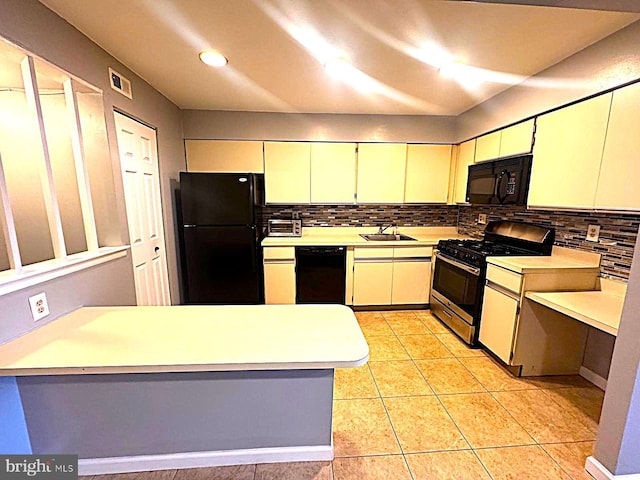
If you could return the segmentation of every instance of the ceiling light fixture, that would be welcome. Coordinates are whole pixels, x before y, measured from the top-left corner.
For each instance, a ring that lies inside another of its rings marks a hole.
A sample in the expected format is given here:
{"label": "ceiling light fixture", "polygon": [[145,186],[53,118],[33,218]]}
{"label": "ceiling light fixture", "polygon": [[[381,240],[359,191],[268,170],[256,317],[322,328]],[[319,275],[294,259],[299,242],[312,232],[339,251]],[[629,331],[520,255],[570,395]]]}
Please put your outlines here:
{"label": "ceiling light fixture", "polygon": [[346,76],[352,71],[353,67],[349,59],[343,55],[332,57],[325,61],[324,66],[328,73],[333,77],[338,79],[342,79]]}
{"label": "ceiling light fixture", "polygon": [[205,51],[202,51],[199,55],[200,60],[204,63],[210,66],[216,67],[220,67],[224,66],[228,63],[228,59],[223,55],[219,52],[214,50],[209,50]]}

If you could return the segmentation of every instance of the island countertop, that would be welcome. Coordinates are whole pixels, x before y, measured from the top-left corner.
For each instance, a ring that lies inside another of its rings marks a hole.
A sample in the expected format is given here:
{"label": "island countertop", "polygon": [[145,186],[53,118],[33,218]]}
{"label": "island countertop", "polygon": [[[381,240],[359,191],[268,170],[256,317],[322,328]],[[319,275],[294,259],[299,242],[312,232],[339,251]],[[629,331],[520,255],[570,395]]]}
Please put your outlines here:
{"label": "island countertop", "polygon": [[315,369],[353,367],[362,365],[368,360],[369,350],[353,312],[347,307],[336,305],[258,305],[252,306],[96,307],[81,308],[0,347],[0,375],[7,376],[179,372],[213,371]]}

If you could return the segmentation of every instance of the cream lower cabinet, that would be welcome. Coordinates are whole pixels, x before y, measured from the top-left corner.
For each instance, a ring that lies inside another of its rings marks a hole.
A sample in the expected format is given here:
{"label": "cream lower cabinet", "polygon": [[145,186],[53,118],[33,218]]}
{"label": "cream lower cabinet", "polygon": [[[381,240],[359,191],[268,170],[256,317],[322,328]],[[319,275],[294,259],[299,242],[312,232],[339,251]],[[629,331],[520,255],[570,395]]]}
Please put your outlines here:
{"label": "cream lower cabinet", "polygon": [[392,297],[393,265],[393,247],[355,247],[354,252],[353,291],[353,305],[390,305]]}
{"label": "cream lower cabinet", "polygon": [[295,304],[296,296],[295,261],[295,247],[266,247],[263,249],[264,265],[264,278],[265,304]]}
{"label": "cream lower cabinet", "polygon": [[511,362],[512,346],[517,318],[519,311],[519,294],[510,291],[496,285],[489,284],[485,287],[482,312],[482,319],[479,337],[480,342],[484,345],[500,359],[507,364]]}
{"label": "cream lower cabinet", "polygon": [[391,304],[395,305],[402,304],[425,304],[429,303],[429,299],[431,280],[431,263],[432,247],[394,247],[394,253]]}
{"label": "cream lower cabinet", "polygon": [[432,247],[356,247],[354,254],[353,305],[384,305],[425,304],[429,302],[431,271],[431,261]]}
{"label": "cream lower cabinet", "polygon": [[588,326],[576,321],[560,321],[555,314],[541,306],[534,305],[523,296],[526,291],[574,291],[595,289],[599,268],[578,268],[534,273],[520,274],[495,265],[489,264],[487,268],[487,281],[484,289],[483,304],[480,323],[479,340],[489,350],[506,364],[513,367],[518,367],[522,375],[528,376],[564,374],[577,374],[580,367],[588,330]]}

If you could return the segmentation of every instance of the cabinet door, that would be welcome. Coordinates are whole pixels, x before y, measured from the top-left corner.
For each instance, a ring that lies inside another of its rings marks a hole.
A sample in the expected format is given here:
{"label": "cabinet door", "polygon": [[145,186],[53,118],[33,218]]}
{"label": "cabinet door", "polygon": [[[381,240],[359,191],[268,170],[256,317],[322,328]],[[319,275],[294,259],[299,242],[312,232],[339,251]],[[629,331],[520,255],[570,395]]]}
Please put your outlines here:
{"label": "cabinet door", "polygon": [[311,143],[311,202],[323,204],[355,204],[356,170],[356,143]]}
{"label": "cabinet door", "polygon": [[530,153],[532,149],[534,126],[534,120],[532,119],[512,126],[502,130],[502,133],[500,145],[500,157],[509,156],[519,154]]}
{"label": "cabinet door", "polygon": [[310,144],[305,142],[265,142],[264,147],[265,182],[265,197],[267,203],[302,204],[310,204]]}
{"label": "cabinet door", "polygon": [[502,131],[498,131],[490,134],[484,135],[476,139],[476,147],[474,161],[477,162],[498,158],[500,155],[500,147]]}
{"label": "cabinet door", "polygon": [[393,266],[393,275],[391,304],[424,304],[429,303],[430,277],[431,275],[431,262],[427,260],[414,261],[400,260],[395,260]]}
{"label": "cabinet door", "polygon": [[407,145],[407,164],[405,194],[404,203],[446,203],[449,185],[451,153],[452,147],[448,145]]}
{"label": "cabinet door", "polygon": [[538,117],[534,155],[528,201],[530,207],[544,207],[593,208],[604,145],[611,98],[610,93],[579,103],[542,116]]}
{"label": "cabinet door", "polygon": [[296,291],[295,286],[295,262],[271,263],[265,261],[264,270],[265,304],[295,304]]}
{"label": "cabinet door", "polygon": [[258,141],[228,141],[206,140],[185,140],[187,167],[188,172],[246,173],[264,173],[263,150],[263,143]]}
{"label": "cabinet door", "polygon": [[356,260],[354,267],[353,305],[391,305],[392,280],[393,274],[393,261],[367,262],[359,262]]}
{"label": "cabinet door", "polygon": [[510,363],[513,342],[518,311],[518,301],[515,299],[486,285],[484,291],[483,304],[480,325],[479,340],[484,345],[492,352],[507,364]]}
{"label": "cabinet door", "polygon": [[474,163],[475,150],[476,140],[474,139],[460,144],[458,152],[458,158],[456,164],[456,174],[454,190],[454,203],[466,203],[466,195],[468,175],[468,166]]}
{"label": "cabinet door", "polygon": [[357,202],[382,204],[389,203],[403,203],[404,195],[406,160],[406,144],[358,144],[357,192]]}
{"label": "cabinet door", "polygon": [[640,173],[640,84],[636,83],[613,92],[613,97],[604,151],[595,199],[595,207],[602,209],[613,209],[640,210],[640,188],[638,188],[638,180]]}

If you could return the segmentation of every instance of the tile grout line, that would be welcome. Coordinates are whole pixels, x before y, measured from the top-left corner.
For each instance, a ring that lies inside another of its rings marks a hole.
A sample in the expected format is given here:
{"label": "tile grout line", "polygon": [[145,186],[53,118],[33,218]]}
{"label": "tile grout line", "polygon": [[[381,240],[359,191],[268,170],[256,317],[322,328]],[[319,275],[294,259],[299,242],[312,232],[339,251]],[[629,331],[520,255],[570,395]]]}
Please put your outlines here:
{"label": "tile grout line", "polygon": [[[434,330],[430,329],[419,317],[417,318],[427,329],[434,336],[453,354],[453,356],[464,368],[480,385],[485,391],[480,393],[489,393],[494,400],[505,410],[518,426],[520,426],[523,430],[535,443],[533,444],[511,445],[507,446],[472,448],[467,439],[447,410],[440,398],[440,394],[436,393],[433,388],[417,365],[415,360],[406,349],[400,340],[399,336],[391,326],[382,313],[384,319],[391,330],[392,333],[403,347],[409,356],[409,358],[422,377],[432,390],[445,411],[470,447],[475,456],[491,479],[493,477],[489,472],[487,468],[478,456],[477,450],[504,448],[512,448],[532,446],[537,446],[556,464],[561,471],[571,478],[573,478],[544,448],[541,443],[537,441],[502,403],[496,398],[495,394],[503,391],[501,390],[491,390],[484,385],[481,381],[464,363],[459,360],[461,358],[473,358],[472,356],[468,357],[461,357],[450,351],[446,344],[438,337]],[[504,390],[504,392],[509,392],[533,390],[542,390],[545,395],[550,398],[553,402],[562,407],[559,403],[545,393],[543,388],[531,385],[532,388],[524,388],[512,390]],[[550,442],[550,444],[581,443],[593,442],[593,440],[583,440],[574,442]],[[560,386],[556,388],[581,388],[577,386],[566,385],[568,386]],[[416,336],[421,334],[412,334]],[[476,358],[482,358],[477,355]],[[549,388],[551,391],[555,388]]]}
{"label": "tile grout line", "polygon": [[[486,472],[489,478],[493,479],[493,476],[491,475],[474,450],[469,441],[448,411],[436,392],[416,363],[414,358],[409,353],[410,360],[420,375],[427,384],[433,393],[435,397],[446,414],[450,419],[475,456],[482,467]],[[419,318],[418,319],[433,335],[433,331]],[[444,346],[449,351],[450,351],[438,337],[436,337]],[[393,333],[398,337],[392,328]],[[454,354],[454,358],[458,359]],[[452,451],[450,450],[442,450],[445,451]]]}
{"label": "tile grout line", "polygon": [[[455,420],[450,413],[440,398],[439,394],[433,389],[424,375],[422,371],[414,361],[414,364],[418,370],[420,374],[424,379],[433,391],[440,404],[444,410],[458,430],[469,446],[475,457],[484,470],[487,474],[490,479],[494,479],[494,478],[479,457],[469,441],[455,421]],[[458,362],[466,369],[466,367],[457,359],[459,358],[454,356]],[[476,379],[481,386],[481,387],[486,389],[483,384]],[[422,323],[429,329],[429,328],[423,321]],[[476,377],[472,375],[474,379]]]}
{"label": "tile grout line", "polygon": [[400,441],[385,403],[372,370],[369,364],[367,362],[367,367],[372,378],[377,391],[384,410],[397,442],[400,449],[401,454],[406,466],[412,480],[415,480],[413,473],[410,468],[404,452],[404,450]]}

